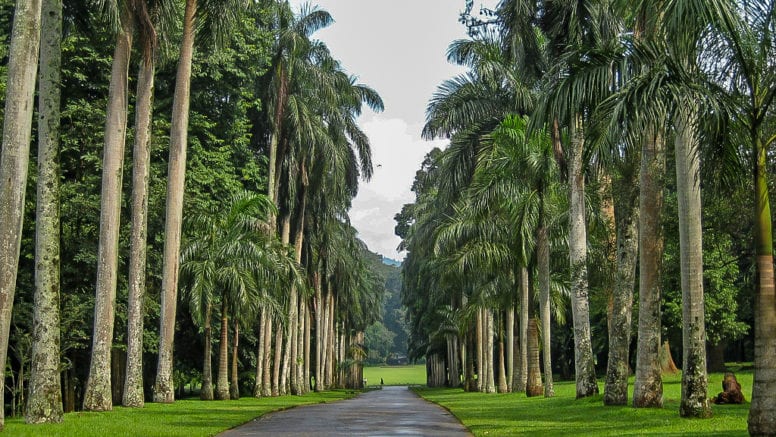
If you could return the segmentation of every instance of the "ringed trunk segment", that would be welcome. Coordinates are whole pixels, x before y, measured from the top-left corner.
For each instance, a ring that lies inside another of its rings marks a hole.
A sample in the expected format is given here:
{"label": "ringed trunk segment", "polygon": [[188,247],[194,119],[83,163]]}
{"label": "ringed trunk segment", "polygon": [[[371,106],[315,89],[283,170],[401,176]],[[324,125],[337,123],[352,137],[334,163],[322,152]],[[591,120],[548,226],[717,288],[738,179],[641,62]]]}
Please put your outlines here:
{"label": "ringed trunk segment", "polygon": [[26,423],[58,423],[64,420],[59,367],[60,361],[60,269],[59,162],[58,158],[59,148],[61,52],[62,18],[62,0],[48,0],[42,4],[39,83],[38,152],[38,169],[36,218],[35,289],[34,299],[32,356],[30,370],[29,395],[25,418]]}
{"label": "ringed trunk segment", "polygon": [[707,393],[706,356],[706,341],[704,311],[703,278],[703,262],[701,216],[700,165],[693,131],[695,115],[691,114],[688,121],[680,117],[677,124],[677,135],[675,141],[675,148],[680,244],[681,282],[682,289],[683,351],[682,390],[680,409],[680,416],[705,418],[712,417]]}
{"label": "ringed trunk segment", "polygon": [[87,411],[112,411],[111,374],[110,366],[113,339],[118,260],[123,164],[127,119],[128,95],[128,73],[134,27],[134,22],[126,10],[122,14],[122,29],[117,35],[113,58],[106,118],[101,195],[100,221],[93,337],[90,367],[84,395],[83,409]]}
{"label": "ringed trunk segment", "polygon": [[195,13],[197,8],[197,0],[186,0],[183,24],[183,36],[174,93],[170,134],[170,156],[168,170],[167,200],[161,298],[159,349],[157,372],[153,396],[154,402],[170,403],[174,401],[174,383],[172,379],[173,361],[173,348],[176,312],[183,202],[187,147],[191,74],[194,46]]}
{"label": "ringed trunk segment", "polygon": [[598,394],[599,391],[596,378],[590,331],[587,263],[587,237],[585,215],[585,183],[583,155],[585,141],[582,117],[578,112],[572,117],[572,140],[569,164],[570,205],[569,255],[571,274],[572,296],[572,314],[574,330],[576,389],[576,399]]}
{"label": "ringed trunk segment", "polygon": [[148,59],[143,59],[139,65],[137,91],[136,134],[133,151],[132,212],[131,247],[130,253],[127,329],[127,355],[126,376],[122,401],[122,406],[133,407],[143,407],[144,403],[142,367],[144,303],[146,285],[145,281],[147,233],[148,201],[151,127],[155,64],[153,55]]}
{"label": "ringed trunk segment", "polygon": [[637,357],[636,374],[634,385],[633,402],[634,407],[654,407],[661,408],[663,404],[662,376],[659,356],[661,343],[660,328],[661,324],[660,311],[661,288],[660,281],[662,271],[663,237],[660,216],[662,209],[665,166],[665,157],[662,133],[648,129],[648,133],[642,144],[642,156],[640,172],[639,217],[639,303]]}
{"label": "ringed trunk segment", "polygon": [[774,282],[772,228],[767,178],[767,151],[758,135],[753,134],[757,159],[755,170],[755,237],[758,285],[755,300],[755,354],[752,400],[748,420],[748,430],[751,435],[776,435],[776,286]]}
{"label": "ringed trunk segment", "polygon": [[604,400],[604,405],[627,405],[629,368],[629,349],[631,341],[631,333],[633,302],[633,292],[635,281],[636,265],[638,258],[638,226],[639,214],[637,197],[638,188],[633,188],[622,201],[615,200],[615,218],[617,233],[617,264],[613,295],[613,309],[611,322],[611,328]]}

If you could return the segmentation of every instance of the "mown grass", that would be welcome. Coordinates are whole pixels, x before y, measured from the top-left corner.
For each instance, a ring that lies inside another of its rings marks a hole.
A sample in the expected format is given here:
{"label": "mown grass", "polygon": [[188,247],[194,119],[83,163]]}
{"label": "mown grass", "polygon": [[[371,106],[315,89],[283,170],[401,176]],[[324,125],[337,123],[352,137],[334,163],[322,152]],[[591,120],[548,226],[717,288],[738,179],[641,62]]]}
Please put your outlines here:
{"label": "mown grass", "polygon": [[144,408],[138,409],[114,407],[113,411],[100,413],[78,412],[66,414],[63,424],[26,425],[22,418],[6,419],[5,435],[18,436],[116,437],[127,436],[175,436],[188,437],[211,436],[242,424],[267,413],[296,406],[334,401],[348,398],[354,395],[353,391],[336,390],[322,393],[312,393],[302,396],[287,396],[272,398],[243,398],[237,401],[204,401],[189,399],[179,400],[172,404],[161,404],[147,403]]}
{"label": "mown grass", "polygon": [[[691,436],[706,435],[746,436],[749,402],[742,405],[712,405],[713,415],[712,419],[682,419],[678,414],[681,386],[680,375],[664,377],[664,409],[637,409],[630,407],[603,407],[601,395],[575,400],[575,386],[573,381],[555,382],[555,398],[526,398],[524,394],[495,394],[467,393],[460,389],[442,389],[416,388],[417,393],[425,398],[445,407],[477,436],[530,435],[616,436],[629,435]],[[752,372],[736,374],[748,402],[751,398]],[[709,380],[709,395],[713,396],[720,392],[723,374],[711,374]],[[603,391],[603,384],[599,382],[599,388]]]}
{"label": "mown grass", "polygon": [[383,366],[365,367],[363,372],[369,386],[375,386],[380,384],[381,377],[386,385],[426,385],[426,370],[425,365],[408,365],[406,366]]}

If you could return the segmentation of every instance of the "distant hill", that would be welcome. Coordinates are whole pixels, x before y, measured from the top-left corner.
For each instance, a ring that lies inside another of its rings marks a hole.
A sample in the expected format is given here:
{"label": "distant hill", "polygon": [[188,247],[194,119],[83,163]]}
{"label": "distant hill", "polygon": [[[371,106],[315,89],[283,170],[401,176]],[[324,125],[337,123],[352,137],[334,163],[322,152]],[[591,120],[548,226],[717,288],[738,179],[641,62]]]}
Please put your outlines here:
{"label": "distant hill", "polygon": [[400,267],[402,263],[403,262],[399,261],[389,258],[382,256],[382,261],[384,264],[393,266]]}

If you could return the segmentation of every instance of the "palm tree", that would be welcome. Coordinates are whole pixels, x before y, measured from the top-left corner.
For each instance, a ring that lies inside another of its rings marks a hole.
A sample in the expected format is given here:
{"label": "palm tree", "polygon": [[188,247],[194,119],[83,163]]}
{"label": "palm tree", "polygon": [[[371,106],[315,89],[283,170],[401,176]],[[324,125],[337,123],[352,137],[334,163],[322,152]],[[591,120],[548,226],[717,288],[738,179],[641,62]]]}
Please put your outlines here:
{"label": "palm tree", "polygon": [[230,24],[245,5],[245,0],[204,0],[201,5],[195,0],[186,0],[183,19],[183,33],[176,76],[170,133],[170,155],[168,169],[168,176],[162,282],[159,345],[159,354],[153,398],[154,402],[170,403],[174,401],[173,366],[173,345],[175,325],[183,202],[185,187],[186,148],[187,143],[190,94],[191,72],[195,38],[195,29],[198,25],[211,32],[217,41],[224,38]]}
{"label": "palm tree", "polygon": [[122,405],[128,407],[142,407],[144,403],[142,362],[143,340],[144,298],[145,294],[148,199],[148,186],[150,166],[150,146],[157,39],[157,34],[151,14],[158,20],[169,20],[165,12],[169,2],[160,2],[152,4],[142,0],[136,0],[133,4],[134,12],[139,30],[138,34],[142,50],[138,70],[136,98],[136,113],[133,155],[132,198],[132,231],[130,242],[129,279],[127,326],[127,349],[126,374],[122,399]]}
{"label": "palm tree", "polygon": [[45,1],[42,7],[39,85],[39,108],[38,131],[39,138],[36,225],[36,286],[33,315],[33,340],[28,402],[25,417],[26,423],[62,422],[63,410],[59,369],[60,355],[59,280],[60,275],[59,224],[59,160],[60,88],[61,64],[62,0]]}
{"label": "palm tree", "polygon": [[775,49],[773,37],[776,6],[772,1],[757,0],[749,2],[736,3],[734,12],[719,7],[717,19],[722,24],[718,38],[708,51],[718,62],[714,74],[717,80],[728,92],[736,106],[731,112],[736,127],[742,130],[739,138],[745,138],[751,151],[754,180],[754,201],[755,251],[757,270],[757,283],[755,301],[755,363],[754,380],[748,426],[751,435],[772,435],[776,426],[776,345],[776,297],[773,269],[772,220],[768,193],[767,150],[776,138],[768,132],[766,120],[773,115],[773,103],[776,90],[776,77],[773,66]]}
{"label": "palm tree", "polygon": [[[37,0],[18,0],[16,5],[8,59],[7,93],[5,103],[2,149],[0,160],[0,231],[0,294],[0,363],[6,362],[11,319],[11,312],[13,304],[21,239],[22,221],[29,155],[29,141],[31,130],[34,91],[40,41],[41,1]],[[5,365],[0,367],[0,404],[4,397]],[[4,428],[4,412],[0,412],[0,429]]]}
{"label": "palm tree", "polygon": [[110,361],[112,347],[116,295],[121,194],[128,100],[128,72],[135,22],[128,5],[121,5],[120,29],[116,33],[116,44],[114,49],[105,126],[105,144],[103,156],[99,243],[97,259],[97,271],[93,339],[89,373],[84,394],[83,409],[89,411],[107,411],[112,409]]}
{"label": "palm tree", "polygon": [[[186,280],[186,296],[195,319],[200,325],[204,325],[205,335],[209,336],[211,308],[216,301],[220,302],[221,338],[219,345],[219,365],[215,399],[230,399],[230,390],[228,378],[228,334],[230,316],[237,329],[241,320],[247,322],[257,315],[260,307],[276,307],[277,303],[266,291],[275,277],[294,279],[296,269],[285,247],[266,235],[267,224],[264,220],[274,208],[265,196],[245,192],[234,196],[226,212],[214,209],[207,213],[194,215],[188,222],[193,230],[193,234],[183,253],[182,272]],[[208,367],[208,356],[211,350],[205,349],[205,366]],[[206,348],[210,343],[206,337]],[[239,334],[236,328],[235,338]]]}

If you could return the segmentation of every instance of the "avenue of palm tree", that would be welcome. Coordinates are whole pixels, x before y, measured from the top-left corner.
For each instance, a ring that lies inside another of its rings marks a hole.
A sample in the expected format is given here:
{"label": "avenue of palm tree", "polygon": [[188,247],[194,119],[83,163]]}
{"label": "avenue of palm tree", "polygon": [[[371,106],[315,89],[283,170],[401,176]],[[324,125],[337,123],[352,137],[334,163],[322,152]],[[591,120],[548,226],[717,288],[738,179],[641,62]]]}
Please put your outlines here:
{"label": "avenue of palm tree", "polygon": [[[428,359],[429,385],[462,387],[466,390],[554,396],[553,373],[576,379],[576,398],[599,394],[595,374],[604,375],[603,404],[663,407],[662,372],[666,370],[666,351],[676,345],[682,373],[681,417],[710,417],[710,402],[718,390],[707,386],[708,355],[723,363],[725,347],[742,335],[730,317],[738,310],[736,302],[723,303],[715,255],[721,237],[746,239],[726,248],[732,262],[750,271],[747,290],[732,290],[735,301],[751,295],[753,340],[748,355],[754,362],[754,385],[748,424],[750,435],[776,434],[774,360],[776,303],[774,294],[768,146],[776,139],[772,103],[776,91],[773,1],[542,1],[502,0],[495,9],[478,14],[472,1],[460,19],[469,29],[469,39],[451,43],[447,58],[469,70],[441,84],[428,105],[424,134],[429,138],[449,138],[449,147],[429,153],[412,186],[417,199],[395,217],[407,256],[403,266],[404,298],[412,328],[410,355]],[[727,218],[719,206],[728,203],[750,213]],[[720,304],[727,306],[727,328],[717,312]],[[633,397],[628,399],[628,375],[634,372]]]}
{"label": "avenue of palm tree", "polygon": [[[350,72],[315,34],[334,22],[329,12],[308,4],[296,10],[285,0],[0,0],[0,91],[4,99],[0,185],[0,432],[6,415],[23,416],[28,424],[62,422],[66,411],[107,412],[117,405],[141,409],[148,402],[167,404],[196,393],[204,401],[301,395],[337,388],[361,389],[371,327],[384,318],[385,280],[347,215],[360,183],[373,174],[371,141],[357,122],[362,110],[383,111],[381,95]],[[776,298],[770,189],[774,185],[771,146],[776,140],[776,2],[765,0],[500,0],[495,8],[480,10],[473,0],[461,0],[461,21],[469,38],[451,42],[447,58],[467,71],[440,84],[427,106],[423,137],[449,143],[427,154],[411,186],[416,198],[394,217],[405,259],[401,267],[403,315],[408,329],[408,358],[426,363],[428,385],[475,392],[554,397],[557,378],[573,381],[576,399],[600,396],[601,407],[664,408],[662,376],[677,359],[681,369],[680,417],[709,418],[717,388],[708,386],[708,372],[724,371],[725,360],[752,362],[753,376],[748,422],[750,435],[776,435]]]}

